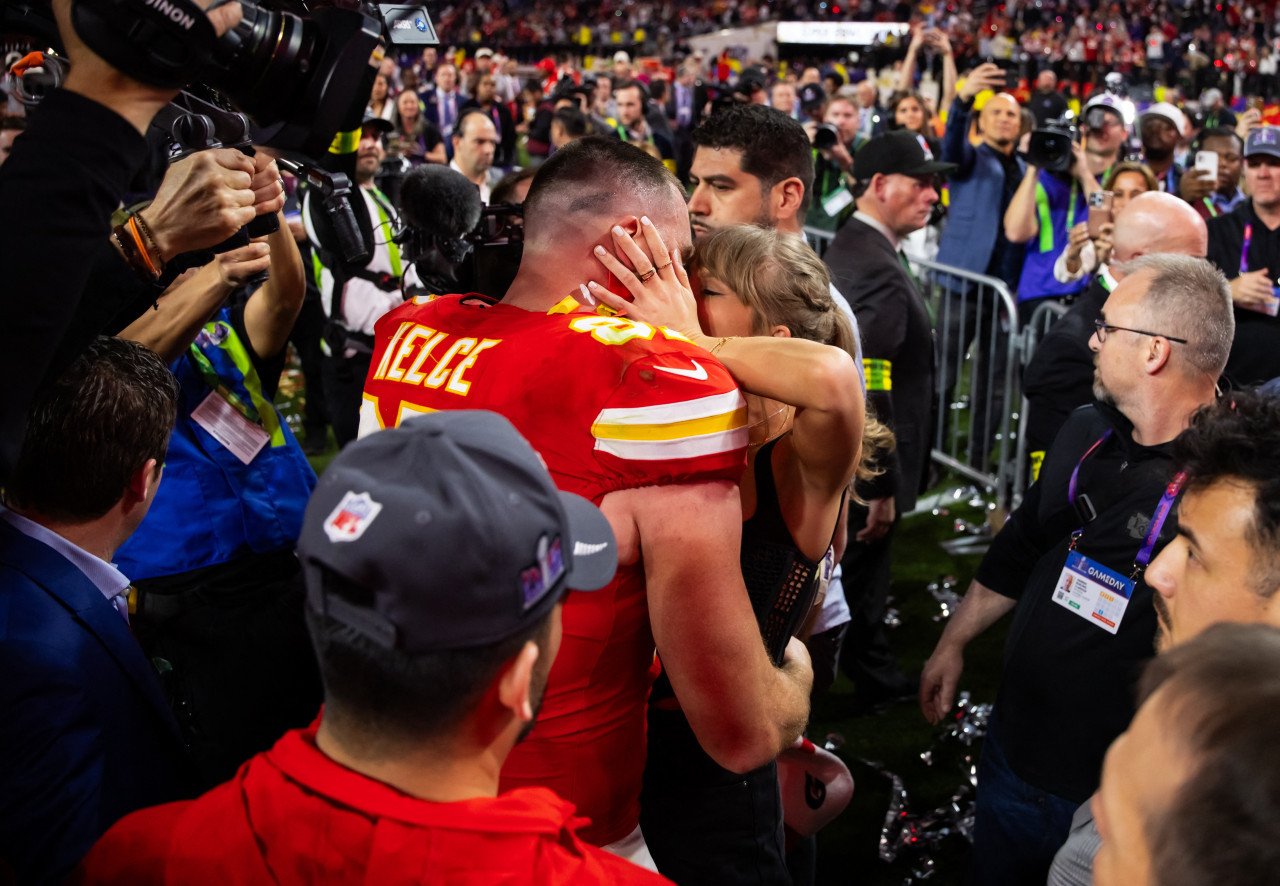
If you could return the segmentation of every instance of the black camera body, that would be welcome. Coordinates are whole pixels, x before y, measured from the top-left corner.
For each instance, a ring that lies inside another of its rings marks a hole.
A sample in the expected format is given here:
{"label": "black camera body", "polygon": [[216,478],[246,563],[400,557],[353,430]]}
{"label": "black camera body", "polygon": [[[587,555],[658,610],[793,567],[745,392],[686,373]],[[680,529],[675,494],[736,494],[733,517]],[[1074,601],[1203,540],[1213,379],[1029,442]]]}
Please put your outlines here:
{"label": "black camera body", "polygon": [[834,125],[826,123],[818,123],[812,141],[814,147],[821,151],[831,150],[837,145],[840,139],[838,130]]}
{"label": "black camera body", "polygon": [[1046,122],[1045,126],[1032,132],[1025,158],[1028,163],[1042,169],[1053,172],[1064,173],[1070,169],[1073,159],[1073,145],[1079,140],[1080,132],[1072,118],[1060,118]]}

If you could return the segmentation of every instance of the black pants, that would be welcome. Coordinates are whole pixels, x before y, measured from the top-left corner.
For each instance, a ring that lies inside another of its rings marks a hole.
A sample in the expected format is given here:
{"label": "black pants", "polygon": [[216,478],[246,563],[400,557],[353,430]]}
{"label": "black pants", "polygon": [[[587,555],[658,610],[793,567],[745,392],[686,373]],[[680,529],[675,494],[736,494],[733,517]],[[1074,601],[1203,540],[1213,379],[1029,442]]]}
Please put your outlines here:
{"label": "black pants", "polygon": [[348,358],[338,354],[324,357],[322,361],[322,375],[330,422],[339,448],[354,440],[358,433],[363,390],[373,355],[360,352]]}
{"label": "black pants", "polygon": [[891,576],[891,545],[898,523],[897,519],[883,537],[872,542],[857,542],[854,536],[866,526],[867,508],[850,504],[848,524],[849,541],[841,563],[843,589],[852,616],[842,645],[841,666],[845,673],[856,682],[860,692],[888,689],[901,680],[901,672],[890,651],[884,623],[884,616]]}
{"label": "black pants", "polygon": [[783,814],[776,762],[742,775],[723,769],[702,750],[683,712],[651,708],[648,714],[648,754],[641,797],[641,829],[659,872],[681,886],[752,884],[756,886],[790,886],[791,881],[784,858]]}
{"label": "black pants", "polygon": [[322,360],[321,340],[326,322],[325,316],[318,298],[312,299],[309,292],[289,337],[297,349],[305,386],[305,403],[303,423],[304,433],[309,444],[323,443],[328,420],[321,366]]}
{"label": "black pants", "polygon": [[206,789],[227,780],[247,758],[270,747],[286,730],[306,726],[316,717],[322,698],[321,682],[303,617],[304,595],[296,556],[288,550],[264,555],[251,554],[226,563],[178,575],[137,582],[140,602],[130,622],[143,651],[156,664]]}

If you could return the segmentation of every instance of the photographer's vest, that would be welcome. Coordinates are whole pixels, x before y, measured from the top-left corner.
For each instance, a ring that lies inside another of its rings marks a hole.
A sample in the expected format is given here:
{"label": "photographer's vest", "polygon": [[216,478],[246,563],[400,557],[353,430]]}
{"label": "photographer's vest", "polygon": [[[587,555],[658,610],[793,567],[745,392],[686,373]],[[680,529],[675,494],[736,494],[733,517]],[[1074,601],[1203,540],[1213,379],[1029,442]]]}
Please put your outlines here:
{"label": "photographer's vest", "polygon": [[1087,220],[1087,204],[1078,181],[1073,176],[1068,183],[1055,174],[1041,171],[1038,177],[1035,194],[1035,210],[1039,226],[1037,236],[1027,243],[1023,268],[1017,289],[1017,297],[1020,302],[1041,297],[1070,295],[1082,291],[1090,280],[1087,276],[1069,283],[1061,283],[1054,277],[1053,268],[1057,258],[1066,248],[1071,227]]}
{"label": "photographer's vest", "polygon": [[[132,580],[176,574],[229,561],[247,553],[267,553],[293,547],[300,532],[305,506],[317,478],[280,412],[266,398],[246,346],[232,327],[229,310],[224,308],[204,328],[188,351],[170,366],[180,385],[177,421],[169,441],[162,480],[150,510],[136,532],[116,553],[117,567]],[[267,440],[247,464],[208,430],[192,413],[199,410],[202,416],[215,410],[202,407],[210,397],[226,418],[219,428],[250,430],[253,438]]]}

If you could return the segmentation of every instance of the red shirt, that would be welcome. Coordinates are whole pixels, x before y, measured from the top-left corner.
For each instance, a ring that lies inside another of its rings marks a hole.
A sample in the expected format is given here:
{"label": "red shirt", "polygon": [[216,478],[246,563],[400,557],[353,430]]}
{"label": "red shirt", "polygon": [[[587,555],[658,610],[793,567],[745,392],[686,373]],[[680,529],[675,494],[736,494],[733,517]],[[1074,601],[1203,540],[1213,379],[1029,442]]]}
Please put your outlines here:
{"label": "red shirt", "polygon": [[543,789],[522,790],[499,796],[448,803],[423,801],[341,766],[317,750],[314,728],[290,731],[270,750],[249,759],[232,780],[195,799],[137,811],[115,824],[88,854],[71,883],[179,886],[183,884],[380,884],[438,884],[446,886],[490,886],[494,884],[667,884],[665,879],[583,842],[574,832],[582,820],[574,817],[572,805]]}
{"label": "red shirt", "polygon": [[[542,456],[557,486],[598,503],[609,492],[650,485],[738,479],[745,464],[746,402],[723,366],[675,332],[630,320],[585,314],[540,314],[474,297],[453,296],[405,303],[378,321],[374,358],[365,388],[361,434],[397,424],[405,417],[439,409],[489,409],[505,415]],[[592,820],[581,836],[600,846],[626,837],[638,824],[640,787],[645,757],[645,706],[656,667],[641,563],[620,568],[612,585],[598,592],[568,596],[563,613],[563,636],[536,725],[529,737],[512,751],[502,771],[502,789],[537,785],[551,788]]]}

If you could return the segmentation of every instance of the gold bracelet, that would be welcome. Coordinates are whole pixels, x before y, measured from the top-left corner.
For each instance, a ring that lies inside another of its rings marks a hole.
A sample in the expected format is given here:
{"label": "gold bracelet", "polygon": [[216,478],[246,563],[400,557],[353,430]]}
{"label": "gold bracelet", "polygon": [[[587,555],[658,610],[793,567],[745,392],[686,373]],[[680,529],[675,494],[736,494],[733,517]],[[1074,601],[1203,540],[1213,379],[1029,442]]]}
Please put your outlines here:
{"label": "gold bracelet", "polygon": [[736,337],[722,337],[710,348],[709,353],[714,356],[727,342]]}

